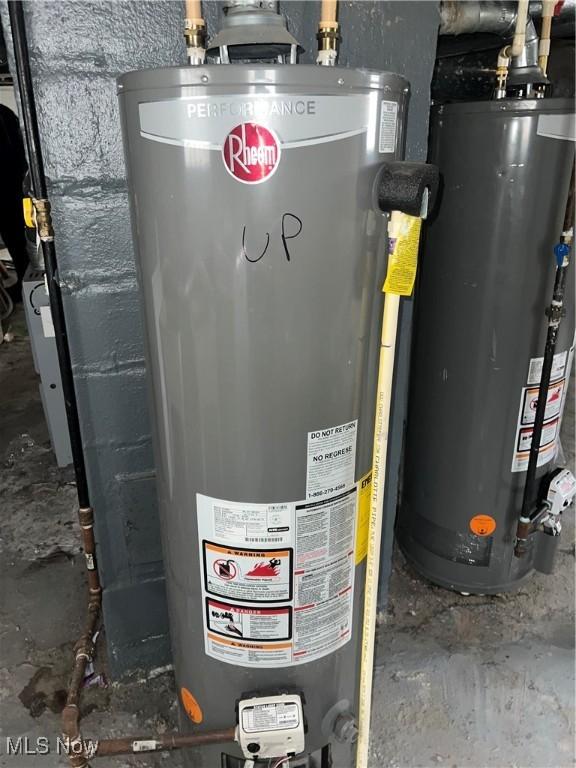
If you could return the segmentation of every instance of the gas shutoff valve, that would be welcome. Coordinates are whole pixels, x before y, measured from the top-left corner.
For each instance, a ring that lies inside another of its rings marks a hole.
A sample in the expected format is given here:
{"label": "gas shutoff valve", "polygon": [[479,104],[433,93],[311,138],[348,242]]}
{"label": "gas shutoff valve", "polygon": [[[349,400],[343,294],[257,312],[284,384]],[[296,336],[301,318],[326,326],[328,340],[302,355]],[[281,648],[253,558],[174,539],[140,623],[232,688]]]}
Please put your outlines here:
{"label": "gas shutoff valve", "polygon": [[303,706],[301,696],[293,694],[282,694],[245,699],[238,702],[238,722],[236,732],[236,738],[246,758],[254,760],[258,758],[278,758],[296,755],[304,751],[305,746]]}

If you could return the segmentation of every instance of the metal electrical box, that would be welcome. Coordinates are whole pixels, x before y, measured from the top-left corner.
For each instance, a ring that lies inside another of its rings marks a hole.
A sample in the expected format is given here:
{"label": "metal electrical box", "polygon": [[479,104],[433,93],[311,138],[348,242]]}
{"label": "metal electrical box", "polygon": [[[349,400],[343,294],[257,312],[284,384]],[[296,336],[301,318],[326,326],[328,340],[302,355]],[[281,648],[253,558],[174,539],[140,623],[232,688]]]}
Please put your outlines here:
{"label": "metal electrical box", "polygon": [[[297,694],[303,697],[306,737],[302,766],[349,765],[351,744],[337,742],[333,730],[339,715],[355,713],[375,400],[386,247],[386,220],[376,207],[374,184],[380,162],[402,157],[408,86],[403,77],[365,70],[248,64],[211,67],[183,67],[131,73],[118,80],[140,284],[145,308],[148,362],[155,417],[155,443],[174,661],[184,723],[217,729],[235,723],[237,700],[247,695]],[[244,766],[240,747],[203,749],[202,765]]]}
{"label": "metal electrical box", "polygon": [[[545,311],[552,293],[556,263],[553,248],[560,236],[574,156],[574,104],[569,100],[506,100],[438,106],[432,113],[430,160],[438,165],[443,183],[438,212],[429,223],[417,294],[403,485],[398,531],[402,551],[422,574],[438,584],[460,591],[493,594],[513,587],[540,565],[541,550],[551,537],[540,534],[528,554],[521,559],[514,556],[514,538],[521,507],[547,327]],[[560,328],[539,455],[539,478],[561,461],[560,427],[570,374],[574,339],[574,280],[568,279],[566,314]]]}

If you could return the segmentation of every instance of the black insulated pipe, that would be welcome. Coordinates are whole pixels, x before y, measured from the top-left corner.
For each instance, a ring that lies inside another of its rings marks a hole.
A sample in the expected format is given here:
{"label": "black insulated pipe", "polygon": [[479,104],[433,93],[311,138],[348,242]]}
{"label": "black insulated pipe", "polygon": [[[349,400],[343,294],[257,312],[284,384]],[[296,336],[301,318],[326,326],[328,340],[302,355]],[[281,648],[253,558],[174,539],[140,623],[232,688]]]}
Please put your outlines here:
{"label": "black insulated pipe", "polygon": [[81,509],[90,508],[90,502],[77,403],[72,370],[72,366],[64,313],[52,227],[37,118],[28,53],[23,6],[21,0],[9,0],[8,5],[22,116],[24,124],[30,174],[38,222],[42,221],[38,228],[40,236],[48,288],[49,300],[53,323],[72,453],[79,505]]}
{"label": "black insulated pipe", "polygon": [[546,312],[548,319],[548,327],[533,430],[520,517],[518,522],[514,552],[515,556],[521,557],[526,553],[528,537],[533,531],[533,520],[539,512],[535,497],[536,485],[536,474],[542,431],[545,418],[549,386],[559,327],[564,313],[563,303],[567,272],[570,262],[569,254],[574,223],[574,166],[573,166],[560,244],[555,248],[564,246],[566,253],[557,261],[552,301]]}

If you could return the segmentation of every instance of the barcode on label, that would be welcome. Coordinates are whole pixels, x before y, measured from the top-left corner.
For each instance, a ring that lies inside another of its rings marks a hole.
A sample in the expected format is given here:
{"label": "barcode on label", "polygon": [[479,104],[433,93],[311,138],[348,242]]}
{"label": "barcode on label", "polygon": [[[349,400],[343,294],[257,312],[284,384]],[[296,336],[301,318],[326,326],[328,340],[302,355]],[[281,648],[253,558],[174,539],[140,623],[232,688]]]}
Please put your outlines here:
{"label": "barcode on label", "polygon": [[282,542],[284,537],[246,537],[245,542],[268,542],[272,543],[277,542]]}

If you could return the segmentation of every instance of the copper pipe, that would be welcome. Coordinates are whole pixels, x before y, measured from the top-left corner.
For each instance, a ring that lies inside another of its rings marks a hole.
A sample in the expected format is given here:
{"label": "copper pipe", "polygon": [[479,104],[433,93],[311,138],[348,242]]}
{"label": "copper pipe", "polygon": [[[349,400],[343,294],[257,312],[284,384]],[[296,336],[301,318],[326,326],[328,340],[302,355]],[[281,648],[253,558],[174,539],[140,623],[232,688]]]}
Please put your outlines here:
{"label": "copper pipe", "polygon": [[84,768],[87,764],[81,740],[79,722],[80,718],[79,703],[87,665],[95,657],[95,647],[94,638],[99,622],[101,610],[101,596],[102,590],[98,574],[96,559],[96,546],[94,534],[94,514],[90,507],[80,509],[78,514],[86,563],[89,591],[89,597],[86,622],[83,633],[74,648],[75,658],[74,665],[68,688],[66,704],[62,713],[62,731],[68,745],[70,765],[74,768]]}
{"label": "copper pipe", "polygon": [[196,747],[204,745],[234,742],[235,738],[235,727],[226,729],[188,734],[163,734],[152,737],[146,736],[100,740],[97,744],[94,757],[115,756],[147,752],[170,751],[179,749]]}

